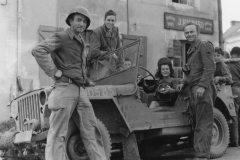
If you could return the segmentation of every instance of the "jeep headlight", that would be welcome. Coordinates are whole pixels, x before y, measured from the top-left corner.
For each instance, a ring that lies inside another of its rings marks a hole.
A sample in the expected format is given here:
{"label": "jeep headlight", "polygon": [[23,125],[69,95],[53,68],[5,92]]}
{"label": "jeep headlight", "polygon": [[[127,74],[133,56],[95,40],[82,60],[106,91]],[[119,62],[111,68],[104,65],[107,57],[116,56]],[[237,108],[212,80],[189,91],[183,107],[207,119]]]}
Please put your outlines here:
{"label": "jeep headlight", "polygon": [[12,118],[16,119],[15,118],[17,117],[18,113],[18,104],[16,100],[14,100],[11,102],[10,109],[10,113],[12,114],[10,114]]}
{"label": "jeep headlight", "polygon": [[44,91],[43,90],[40,94],[40,101],[41,105],[44,105],[46,101],[46,95]]}

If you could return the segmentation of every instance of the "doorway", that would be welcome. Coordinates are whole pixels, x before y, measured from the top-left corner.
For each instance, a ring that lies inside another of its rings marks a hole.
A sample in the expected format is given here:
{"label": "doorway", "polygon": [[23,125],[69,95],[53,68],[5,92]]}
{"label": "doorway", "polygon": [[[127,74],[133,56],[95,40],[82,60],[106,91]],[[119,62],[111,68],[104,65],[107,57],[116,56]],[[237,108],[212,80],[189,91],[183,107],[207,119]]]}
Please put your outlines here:
{"label": "doorway", "polygon": [[174,54],[173,59],[174,76],[176,78],[181,78],[179,79],[183,78],[184,74],[183,75],[182,68],[185,63],[186,65],[187,59],[187,52],[191,45],[188,41],[184,40],[179,40],[180,44],[179,42],[178,48],[179,52],[174,52],[178,54]]}

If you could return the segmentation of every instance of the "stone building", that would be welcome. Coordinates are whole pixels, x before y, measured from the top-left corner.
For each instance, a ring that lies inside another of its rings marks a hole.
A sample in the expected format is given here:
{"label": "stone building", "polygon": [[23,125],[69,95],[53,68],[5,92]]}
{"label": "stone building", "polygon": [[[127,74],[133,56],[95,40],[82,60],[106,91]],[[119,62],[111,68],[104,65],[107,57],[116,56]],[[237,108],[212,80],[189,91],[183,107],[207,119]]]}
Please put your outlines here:
{"label": "stone building", "polygon": [[201,38],[207,40],[212,41],[214,45],[218,45],[219,39],[218,0],[73,0],[69,1],[63,0],[0,0],[0,14],[1,18],[0,25],[0,53],[1,57],[0,62],[0,82],[1,94],[0,99],[1,105],[0,120],[8,118],[9,114],[9,108],[7,106],[12,98],[16,97],[19,93],[19,90],[23,92],[32,89],[40,88],[43,84],[40,80],[43,76],[35,60],[31,54],[31,50],[39,41],[41,34],[39,28],[42,25],[54,28],[66,28],[65,19],[71,8],[78,5],[84,6],[90,11],[92,19],[92,23],[89,29],[94,29],[103,24],[104,15],[107,10],[112,9],[117,13],[117,24],[121,34],[145,37],[145,43],[143,53],[145,57],[144,64],[153,74],[156,69],[158,59],[165,56],[169,56],[172,60],[178,77],[182,76],[180,68],[185,62],[185,53],[189,45],[186,41],[182,31],[183,25],[190,21],[199,24],[202,32]]}
{"label": "stone building", "polygon": [[231,21],[231,26],[223,35],[224,45],[224,49],[230,53],[230,52],[232,49],[232,48],[237,46],[240,47],[240,21]]}

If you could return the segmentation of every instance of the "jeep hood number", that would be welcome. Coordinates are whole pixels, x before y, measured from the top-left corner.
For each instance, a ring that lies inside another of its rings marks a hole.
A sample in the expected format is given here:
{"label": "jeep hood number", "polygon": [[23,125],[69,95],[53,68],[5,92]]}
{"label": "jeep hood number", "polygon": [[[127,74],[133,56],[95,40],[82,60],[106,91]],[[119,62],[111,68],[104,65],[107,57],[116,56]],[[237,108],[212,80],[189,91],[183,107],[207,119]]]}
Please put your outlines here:
{"label": "jeep hood number", "polygon": [[88,97],[105,97],[114,96],[115,94],[115,93],[112,87],[108,86],[97,86],[95,87],[90,87],[86,88],[87,93]]}

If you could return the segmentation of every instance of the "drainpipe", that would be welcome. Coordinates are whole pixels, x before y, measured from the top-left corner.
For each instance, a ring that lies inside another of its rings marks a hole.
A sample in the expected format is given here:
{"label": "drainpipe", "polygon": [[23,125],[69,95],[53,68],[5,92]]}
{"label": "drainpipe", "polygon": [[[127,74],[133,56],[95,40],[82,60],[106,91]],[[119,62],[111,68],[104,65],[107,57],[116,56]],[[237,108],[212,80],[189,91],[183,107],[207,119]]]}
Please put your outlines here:
{"label": "drainpipe", "polygon": [[21,59],[21,34],[22,18],[22,0],[18,0],[17,3],[17,77],[21,76],[20,75],[20,71]]}
{"label": "drainpipe", "polygon": [[222,9],[221,0],[218,0],[218,20],[219,34],[219,45],[222,49],[223,47],[223,39],[222,24]]}
{"label": "drainpipe", "polygon": [[23,90],[22,86],[21,77],[21,72],[20,74],[21,70],[21,39],[22,35],[21,37],[22,20],[22,0],[18,0],[17,3],[17,78],[16,76],[17,80],[17,85],[16,83],[18,90],[18,91],[22,91]]}
{"label": "drainpipe", "polygon": [[127,0],[127,4],[126,2],[127,6],[127,35],[129,35],[129,0]]}

